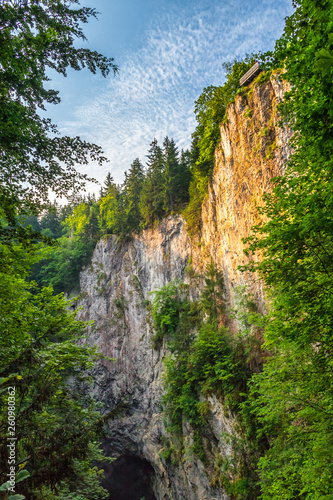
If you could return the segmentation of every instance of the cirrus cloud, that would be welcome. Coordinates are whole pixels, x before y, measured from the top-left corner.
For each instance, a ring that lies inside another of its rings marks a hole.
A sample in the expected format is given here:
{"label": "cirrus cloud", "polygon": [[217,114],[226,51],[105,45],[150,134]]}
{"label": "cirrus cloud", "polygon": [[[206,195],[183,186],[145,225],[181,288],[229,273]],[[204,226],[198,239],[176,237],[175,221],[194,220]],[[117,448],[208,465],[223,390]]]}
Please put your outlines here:
{"label": "cirrus cloud", "polygon": [[154,136],[161,142],[166,135],[174,138],[179,148],[190,147],[191,135],[195,127],[194,102],[206,85],[222,85],[225,76],[222,63],[251,52],[271,49],[283,30],[285,16],[291,13],[291,2],[287,0],[264,0],[260,4],[250,1],[245,4],[242,0],[234,0],[218,5],[214,2],[195,2],[195,9],[187,9],[172,2],[165,6],[148,29],[142,47],[124,55],[119,74],[116,78],[110,78],[101,93],[80,106],[76,111],[74,120],[65,124],[65,133],[78,134],[101,145],[111,162],[98,170],[95,165],[89,165],[84,171],[101,181],[105,178],[107,172],[111,171],[116,181],[121,182],[125,171],[137,156],[145,163],[145,155]]}

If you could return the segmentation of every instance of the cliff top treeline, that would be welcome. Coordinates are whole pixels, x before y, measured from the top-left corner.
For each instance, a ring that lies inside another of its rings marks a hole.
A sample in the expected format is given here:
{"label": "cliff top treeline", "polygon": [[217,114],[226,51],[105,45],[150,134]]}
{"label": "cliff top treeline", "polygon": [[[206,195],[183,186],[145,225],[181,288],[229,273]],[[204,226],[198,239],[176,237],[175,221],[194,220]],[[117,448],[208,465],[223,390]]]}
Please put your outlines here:
{"label": "cliff top treeline", "polygon": [[192,136],[191,150],[179,152],[173,139],[165,138],[161,147],[155,138],[151,143],[145,168],[139,159],[135,159],[125,177],[123,185],[116,185],[110,172],[107,176],[98,199],[94,196],[74,196],[65,207],[52,206],[41,219],[30,215],[22,219],[24,227],[32,223],[34,230],[59,241],[55,248],[45,250],[45,258],[35,266],[32,276],[40,285],[52,285],[56,293],[78,290],[79,282],[79,274],[82,268],[89,263],[95,244],[102,235],[111,234],[118,236],[120,244],[131,238],[133,234],[155,224],[168,215],[181,212],[185,216],[190,234],[199,234],[201,225],[201,207],[214,167],[214,151],[220,139],[219,126],[225,115],[228,104],[234,99],[240,87],[238,78],[253,64],[254,56],[247,56],[244,61],[235,61],[225,65],[227,76],[225,85],[217,87],[211,86],[204,89],[195,104],[195,111],[198,124]]}
{"label": "cliff top treeline", "polygon": [[56,239],[58,244],[52,249],[46,247],[44,252],[51,253],[48,259],[44,259],[35,266],[32,277],[42,285],[52,285],[57,293],[64,291],[69,292],[79,287],[79,274],[84,265],[88,264],[97,241],[102,235],[113,234],[118,236],[120,244],[132,237],[134,231],[139,231],[168,215],[182,209],[188,202],[188,189],[190,178],[191,154],[187,151],[179,153],[173,140],[166,137],[161,148],[155,138],[152,142],[148,154],[146,170],[138,159],[134,160],[129,171],[125,173],[125,180],[121,186],[115,184],[111,174],[107,175],[98,200],[94,197],[77,197],[66,206],[61,208],[54,205],[51,211],[47,212],[41,220],[31,216],[25,219],[25,225],[32,223],[35,230],[40,231],[43,235]]}

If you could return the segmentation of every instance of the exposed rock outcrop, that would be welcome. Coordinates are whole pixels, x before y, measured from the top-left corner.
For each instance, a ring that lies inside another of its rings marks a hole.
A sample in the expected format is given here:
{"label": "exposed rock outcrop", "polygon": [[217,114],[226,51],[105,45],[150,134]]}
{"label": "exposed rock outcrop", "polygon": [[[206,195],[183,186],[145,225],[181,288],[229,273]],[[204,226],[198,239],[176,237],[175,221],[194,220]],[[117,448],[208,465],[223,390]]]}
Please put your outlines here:
{"label": "exposed rock outcrop", "polygon": [[276,77],[271,77],[270,81],[260,85],[253,84],[249,91],[237,97],[234,103],[230,104],[227,110],[227,123],[220,124],[221,142],[215,153],[215,167],[208,195],[203,205],[203,225],[200,251],[195,260],[200,264],[206,262],[204,256],[211,256],[219,267],[223,270],[229,302],[233,303],[233,289],[240,284],[247,285],[255,295],[259,304],[263,305],[263,293],[262,284],[251,276],[238,270],[238,266],[246,264],[248,260],[244,252],[243,238],[250,236],[252,226],[260,223],[261,219],[257,209],[262,203],[263,194],[269,191],[271,186],[271,179],[282,174],[290,152],[288,144],[291,134],[290,129],[277,127],[278,117],[277,106],[281,101],[287,85]]}
{"label": "exposed rock outcrop", "polygon": [[[234,288],[240,284],[248,284],[263,305],[263,293],[261,284],[237,270],[238,266],[245,263],[242,239],[250,234],[251,225],[260,221],[255,205],[261,203],[262,194],[269,190],[271,177],[281,174],[289,153],[288,142],[290,131],[278,128],[276,107],[282,98],[284,89],[280,80],[273,78],[269,82],[259,85],[254,84],[249,92],[239,95],[227,111],[228,122],[221,125],[221,143],[216,152],[216,164],[208,196],[204,203],[202,237],[200,242],[191,242],[181,217],[168,217],[154,230],[147,230],[119,248],[115,237],[104,238],[96,245],[92,265],[81,274],[81,318],[95,322],[89,336],[89,342],[97,345],[102,353],[115,359],[113,363],[105,361],[96,369],[93,392],[96,398],[104,404],[104,410],[108,411],[121,402],[126,402],[127,408],[121,415],[108,423],[107,450],[111,456],[120,457],[130,456],[149,464],[153,470],[151,485],[157,500],[228,500],[228,494],[212,486],[204,464],[188,450],[180,464],[172,464],[161,458],[164,429],[160,407],[162,391],[163,358],[166,350],[156,351],[151,346],[152,327],[149,306],[150,294],[172,280],[186,280],[185,269],[191,256],[193,268],[200,273],[212,258],[225,275],[228,300],[232,305]],[[233,417],[226,415],[221,404],[216,398],[210,398],[211,414],[209,426],[215,449],[224,457],[231,453],[230,446],[222,437],[224,433],[235,433]],[[186,441],[191,442],[191,429],[185,429]]]}

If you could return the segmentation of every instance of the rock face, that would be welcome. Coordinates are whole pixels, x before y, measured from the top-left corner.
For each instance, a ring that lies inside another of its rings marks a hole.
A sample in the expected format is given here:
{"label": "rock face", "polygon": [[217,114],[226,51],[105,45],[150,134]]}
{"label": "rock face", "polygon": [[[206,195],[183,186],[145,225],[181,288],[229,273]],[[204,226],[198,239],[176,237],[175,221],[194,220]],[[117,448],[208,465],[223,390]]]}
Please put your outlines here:
{"label": "rock face", "polygon": [[[228,122],[221,125],[221,143],[216,152],[216,164],[208,196],[204,203],[202,238],[200,242],[190,242],[182,217],[168,217],[154,230],[147,230],[119,248],[116,238],[112,236],[99,242],[94,253],[92,265],[81,274],[81,318],[95,321],[87,342],[97,345],[100,351],[107,356],[114,358],[114,362],[103,361],[95,372],[94,396],[103,403],[105,412],[112,410],[119,403],[125,403],[126,409],[108,423],[108,438],[105,445],[110,456],[119,457],[116,463],[107,467],[107,479],[111,497],[126,500],[154,499],[159,500],[228,500],[227,493],[210,485],[210,478],[203,463],[188,451],[181,463],[172,465],[162,458],[164,427],[160,409],[163,380],[162,382],[164,347],[158,352],[152,349],[151,338],[153,331],[149,306],[150,293],[160,288],[172,280],[186,280],[185,269],[191,256],[193,269],[200,272],[211,258],[224,273],[229,304],[233,302],[234,290],[238,284],[248,284],[263,305],[261,284],[238,272],[237,266],[246,262],[241,239],[249,235],[251,226],[259,220],[255,205],[261,203],[262,193],[269,191],[271,178],[281,173],[289,153],[287,143],[291,132],[277,128],[276,106],[283,96],[284,87],[277,78],[260,85],[253,85],[248,94],[238,96],[227,112]],[[222,437],[223,433],[235,434],[233,417],[225,415],[221,403],[215,398],[210,398],[211,414],[209,428],[214,446],[222,456],[228,456],[232,450]],[[126,485],[121,486],[119,481],[126,482],[126,470],[133,470],[134,463],[141,472],[142,484],[134,485],[135,480],[128,476],[127,481],[132,481],[134,490],[126,490]],[[185,428],[185,441],[191,442],[190,429]],[[125,479],[115,481],[115,475]],[[193,288],[192,296],[198,292]]]}
{"label": "rock face", "polygon": [[277,127],[278,119],[277,106],[282,100],[286,87],[278,78],[272,77],[269,82],[259,85],[254,84],[247,93],[237,97],[234,103],[230,104],[227,111],[227,123],[220,125],[221,142],[215,153],[215,168],[208,196],[203,205],[203,222],[201,248],[201,257],[195,258],[199,263],[204,262],[203,255],[211,256],[224,273],[229,302],[233,302],[233,289],[240,285],[247,285],[256,297],[258,303],[263,307],[263,292],[261,283],[246,274],[238,271],[238,266],[246,264],[248,260],[244,253],[244,245],[242,240],[250,235],[251,227],[259,223],[262,216],[258,215],[257,206],[262,205],[262,195],[271,189],[271,179],[282,174],[290,152],[288,142],[291,136],[290,129]]}

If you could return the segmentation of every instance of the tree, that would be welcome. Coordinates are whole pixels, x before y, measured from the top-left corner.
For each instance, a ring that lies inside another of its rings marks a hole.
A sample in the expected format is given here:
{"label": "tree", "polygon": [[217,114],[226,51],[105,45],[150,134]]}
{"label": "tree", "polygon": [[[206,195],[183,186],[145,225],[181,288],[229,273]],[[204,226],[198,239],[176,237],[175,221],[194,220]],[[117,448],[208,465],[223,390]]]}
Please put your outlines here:
{"label": "tree", "polygon": [[110,172],[109,171],[104,182],[104,186],[102,186],[101,191],[101,197],[105,196],[110,193],[115,193],[116,187],[116,183],[115,185],[114,179]]}
{"label": "tree", "polygon": [[180,155],[179,164],[179,168],[176,179],[176,183],[178,196],[178,203],[181,205],[187,204],[189,200],[189,188],[191,180],[191,154],[189,150],[183,150],[182,148]]}
{"label": "tree", "polygon": [[265,365],[263,374],[256,376],[253,389],[254,399],[251,404],[271,441],[270,449],[260,461],[262,500],[300,498],[308,500],[329,498],[333,489],[332,470],[332,435],[333,417],[332,394],[333,326],[332,303],[333,268],[333,234],[332,227],[333,199],[332,164],[333,96],[333,67],[330,62],[333,45],[332,29],[333,23],[332,3],[328,1],[301,0],[293,3],[297,11],[287,19],[285,31],[271,56],[272,66],[275,70],[284,66],[286,70],[283,76],[292,85],[280,109],[284,123],[289,123],[295,133],[292,140],[293,153],[284,176],[276,179],[272,193],[266,196],[262,211],[268,222],[254,228],[254,236],[248,240],[250,252],[260,251],[261,261],[250,265],[250,269],[256,270],[264,281],[271,297],[269,320],[265,335],[266,347],[273,353]]}
{"label": "tree", "polygon": [[99,223],[99,206],[91,200],[90,204],[86,203],[81,203],[73,208],[72,212],[65,220],[61,222],[57,219],[49,218],[55,211],[50,212],[42,219],[41,224],[43,223],[43,234],[50,237],[55,237],[51,228],[60,228],[64,236],[59,235],[55,244],[51,247],[46,245],[41,253],[44,258],[35,264],[32,270],[30,278],[34,280],[41,286],[52,286],[56,294],[63,292],[68,293],[79,289],[79,279],[81,270],[89,263],[96,244],[101,234]]}
{"label": "tree", "polygon": [[169,213],[173,211],[178,200],[178,195],[177,184],[179,173],[180,168],[179,164],[178,151],[176,146],[174,140],[167,137],[165,137],[163,144],[164,149],[163,151],[165,167],[164,168],[164,173],[163,196],[164,200],[163,207],[165,212]]}
{"label": "tree", "polygon": [[140,161],[137,157],[133,162],[124,183],[124,191],[126,199],[126,208],[128,223],[129,227],[131,231],[136,230],[140,227],[141,219],[141,215],[139,206],[140,202],[140,197],[144,181],[144,170]]}
{"label": "tree", "polygon": [[97,52],[75,46],[76,39],[86,40],[80,24],[97,15],[95,9],[79,6],[79,0],[24,0],[13,2],[1,2],[0,9],[0,120],[2,124],[0,139],[0,200],[8,220],[12,223],[16,208],[34,212],[47,204],[50,189],[58,196],[66,195],[70,190],[77,192],[84,187],[86,176],[79,173],[74,168],[76,164],[87,164],[89,159],[95,160],[100,164],[105,160],[99,147],[81,140],[79,137],[72,138],[58,135],[56,128],[49,119],[41,117],[37,111],[45,109],[45,104],[56,104],[60,102],[58,91],[44,87],[49,80],[47,73],[50,68],[66,77],[67,66],[80,71],[84,66],[94,73],[99,69],[103,76],[117,69],[112,59],[103,56]]}
{"label": "tree", "polygon": [[40,221],[40,226],[42,233],[54,239],[61,237],[62,233],[62,228],[60,218],[60,208],[55,204],[45,213]]}
{"label": "tree", "polygon": [[[99,439],[102,421],[95,402],[91,399],[81,397],[74,387],[99,357],[96,350],[87,348],[78,342],[87,326],[75,319],[62,295],[54,297],[52,288],[38,289],[35,283],[27,281],[31,266],[40,258],[40,247],[32,244],[41,237],[38,226],[25,228],[22,220],[37,222],[36,215],[49,206],[48,196],[51,189],[57,196],[68,195],[71,190],[73,196],[83,188],[86,177],[75,171],[76,163],[86,164],[91,159],[101,164],[105,159],[100,148],[79,138],[61,137],[49,119],[41,117],[39,113],[48,104],[57,104],[60,100],[57,91],[46,88],[48,71],[52,69],[65,76],[67,67],[79,70],[85,67],[94,73],[99,69],[105,77],[112,70],[117,71],[113,60],[87,49],[77,48],[75,41],[86,39],[80,25],[96,15],[95,9],[81,7],[78,0],[15,0],[1,2],[0,7],[0,234],[0,370],[1,400],[0,423],[1,435],[8,431],[8,392],[14,385],[16,400],[16,471],[24,466],[30,474],[20,484],[20,492],[32,500],[54,498],[55,490],[65,492],[67,498],[77,491],[76,486],[88,475],[94,485],[100,474],[90,466],[96,455],[96,447],[92,453],[93,443]],[[1,470],[0,485],[6,481],[8,470],[8,449],[3,439],[0,452]],[[106,493],[94,491],[83,486],[85,498],[96,499]],[[68,217],[68,212],[63,211],[59,219]],[[12,498],[25,498],[15,494]],[[51,236],[56,236],[48,226]]]}
{"label": "tree", "polygon": [[[94,348],[87,348],[78,342],[85,332],[86,324],[75,319],[75,313],[68,312],[70,303],[60,295],[54,297],[52,288],[38,289],[34,283],[28,283],[26,279],[30,267],[38,258],[37,249],[30,246],[28,251],[15,242],[11,246],[0,244],[0,311],[0,401],[0,432],[3,437],[15,434],[15,473],[23,466],[31,475],[18,485],[19,493],[25,495],[30,500],[45,499],[42,490],[46,488],[61,490],[63,486],[75,493],[78,470],[80,477],[90,473],[92,482],[98,477],[98,470],[91,471],[91,460],[97,456],[91,446],[98,438],[102,421],[95,402],[91,398],[81,396],[74,386],[81,380],[89,381],[86,373],[100,357]],[[0,484],[6,482],[9,469],[7,441],[4,437],[0,444]],[[8,429],[8,405],[9,401],[15,401],[15,428]],[[84,498],[97,498],[90,495]]]}
{"label": "tree", "polygon": [[114,227],[115,220],[117,208],[117,194],[118,190],[116,188],[114,191],[110,192],[100,199],[99,204],[99,222],[101,230],[105,234],[112,234]]}
{"label": "tree", "polygon": [[146,227],[152,224],[156,220],[160,219],[164,215],[163,202],[163,176],[165,165],[162,151],[156,139],[151,142],[150,149],[148,153],[147,170],[140,198],[140,209],[143,220],[143,226]]}

